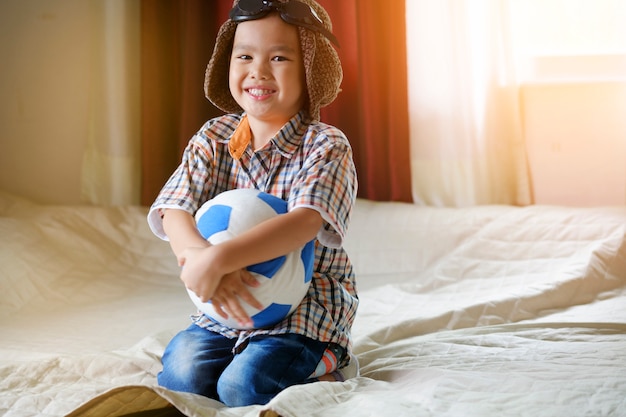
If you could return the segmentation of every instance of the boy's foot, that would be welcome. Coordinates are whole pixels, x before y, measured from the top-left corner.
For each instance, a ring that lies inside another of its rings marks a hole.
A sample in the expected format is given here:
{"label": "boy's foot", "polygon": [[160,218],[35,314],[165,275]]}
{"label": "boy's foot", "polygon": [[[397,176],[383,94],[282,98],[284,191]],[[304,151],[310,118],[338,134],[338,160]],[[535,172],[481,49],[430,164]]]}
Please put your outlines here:
{"label": "boy's foot", "polygon": [[349,364],[345,367],[337,370],[331,373],[318,377],[318,380],[320,381],[337,382],[335,381],[343,382],[349,379],[359,376],[359,364],[357,359],[354,354],[350,354],[350,359]]}

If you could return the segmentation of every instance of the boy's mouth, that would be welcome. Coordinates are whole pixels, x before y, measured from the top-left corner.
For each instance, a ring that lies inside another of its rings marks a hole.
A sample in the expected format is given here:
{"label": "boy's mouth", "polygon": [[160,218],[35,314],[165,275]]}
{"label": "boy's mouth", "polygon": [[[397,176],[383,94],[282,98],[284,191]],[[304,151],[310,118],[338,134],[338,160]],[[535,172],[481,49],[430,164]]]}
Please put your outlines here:
{"label": "boy's mouth", "polygon": [[246,90],[249,94],[256,97],[260,97],[268,95],[273,93],[274,91],[275,90],[263,89],[255,88],[251,88]]}

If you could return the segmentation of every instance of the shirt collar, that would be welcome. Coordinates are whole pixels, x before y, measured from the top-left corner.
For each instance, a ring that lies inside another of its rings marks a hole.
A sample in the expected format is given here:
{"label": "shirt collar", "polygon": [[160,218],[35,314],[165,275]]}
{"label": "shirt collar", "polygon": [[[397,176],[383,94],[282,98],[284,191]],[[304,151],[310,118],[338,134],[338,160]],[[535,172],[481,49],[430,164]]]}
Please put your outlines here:
{"label": "shirt collar", "polygon": [[233,133],[228,143],[228,147],[230,155],[235,159],[239,160],[249,145],[251,141],[252,137],[252,133],[251,133],[247,115],[244,114],[241,119],[238,126]]}
{"label": "shirt collar", "polygon": [[[310,121],[309,121],[304,112],[299,112],[290,119],[277,133],[271,140],[274,144],[281,155],[290,158],[297,150],[301,142]],[[245,113],[241,118],[239,124],[233,133],[228,143],[229,154],[236,160],[240,159],[252,140],[252,136],[247,115]]]}

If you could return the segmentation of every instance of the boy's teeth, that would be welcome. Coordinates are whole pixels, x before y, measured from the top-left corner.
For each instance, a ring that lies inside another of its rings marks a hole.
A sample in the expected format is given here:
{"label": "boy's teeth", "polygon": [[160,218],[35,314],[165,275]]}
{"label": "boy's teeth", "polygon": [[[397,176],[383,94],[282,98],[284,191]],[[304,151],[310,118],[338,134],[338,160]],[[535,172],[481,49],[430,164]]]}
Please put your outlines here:
{"label": "boy's teeth", "polygon": [[257,89],[250,89],[249,92],[250,94],[258,96],[259,96],[271,93],[270,92],[269,90]]}

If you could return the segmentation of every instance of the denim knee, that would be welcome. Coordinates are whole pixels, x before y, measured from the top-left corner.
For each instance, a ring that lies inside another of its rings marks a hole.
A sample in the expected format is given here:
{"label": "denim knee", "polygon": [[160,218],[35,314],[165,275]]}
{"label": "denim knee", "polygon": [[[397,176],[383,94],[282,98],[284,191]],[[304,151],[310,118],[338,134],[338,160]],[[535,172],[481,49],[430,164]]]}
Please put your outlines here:
{"label": "denim knee", "polygon": [[217,382],[223,369],[232,361],[232,347],[234,342],[222,336],[210,332],[193,324],[187,329],[178,333],[170,342],[166,348],[162,358],[163,370],[158,374],[157,378],[159,385],[172,390],[194,393],[217,399]]}
{"label": "denim knee", "polygon": [[237,355],[224,371],[218,381],[217,390],[220,402],[232,407],[267,403],[282,390],[292,385],[305,383],[315,368],[328,344],[294,334],[255,337],[251,339],[247,347]]}
{"label": "denim knee", "polygon": [[221,376],[217,384],[217,392],[220,401],[230,407],[246,406],[256,404],[265,404],[271,400],[279,391],[275,389],[267,393],[258,392],[258,389],[266,387],[268,381],[262,380],[265,376],[253,367],[239,368],[229,367]]}

